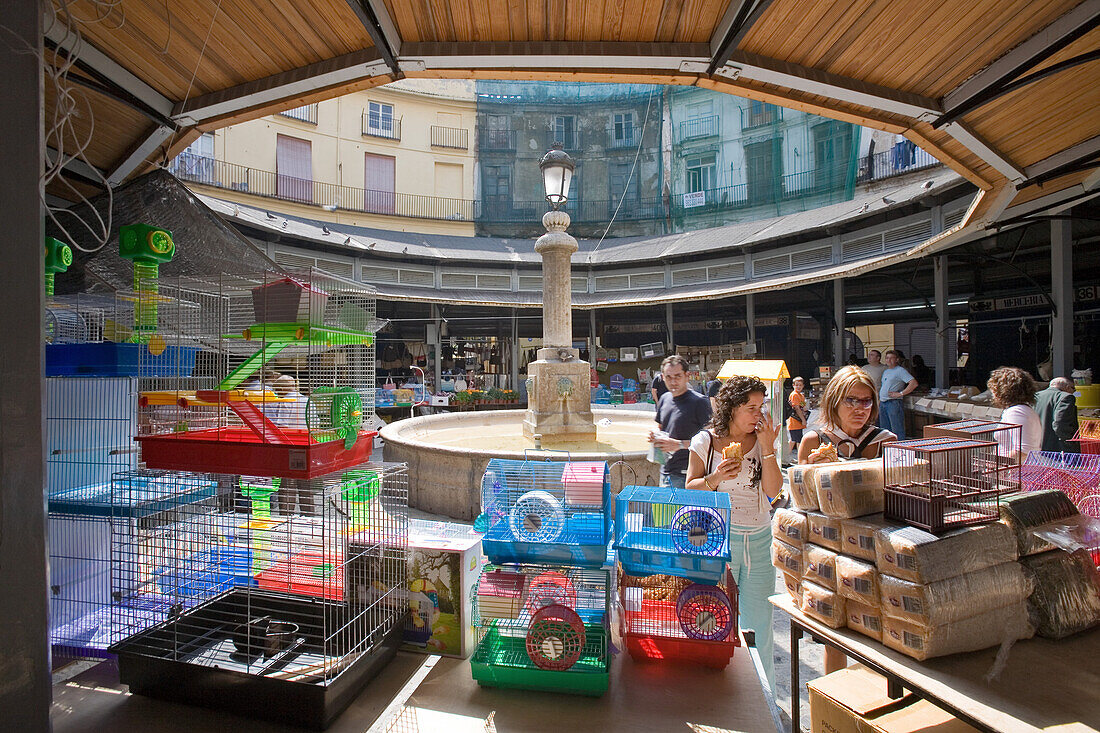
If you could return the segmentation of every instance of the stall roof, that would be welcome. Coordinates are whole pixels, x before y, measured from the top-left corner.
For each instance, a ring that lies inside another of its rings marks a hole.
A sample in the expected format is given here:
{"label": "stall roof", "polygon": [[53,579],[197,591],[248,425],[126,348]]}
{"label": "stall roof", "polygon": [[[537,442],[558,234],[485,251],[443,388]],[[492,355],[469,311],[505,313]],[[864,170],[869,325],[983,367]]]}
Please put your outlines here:
{"label": "stall roof", "polygon": [[717,375],[718,379],[725,380],[735,376],[745,376],[756,377],[765,381],[773,381],[787,379],[790,375],[783,360],[727,360]]}

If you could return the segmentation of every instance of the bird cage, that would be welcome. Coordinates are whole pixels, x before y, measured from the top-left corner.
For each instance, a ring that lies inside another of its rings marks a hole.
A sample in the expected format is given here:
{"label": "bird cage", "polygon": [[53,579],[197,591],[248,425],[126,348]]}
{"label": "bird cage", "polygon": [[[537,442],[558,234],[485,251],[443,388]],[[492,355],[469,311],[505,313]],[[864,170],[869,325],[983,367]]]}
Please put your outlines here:
{"label": "bird cage", "polygon": [[606,692],[609,680],[610,653],[608,636],[611,578],[609,570],[528,564],[521,565],[487,566],[479,577],[475,590],[475,620],[479,641],[471,659],[473,678],[482,686],[552,691],[598,696]]}
{"label": "bird cage", "polygon": [[1100,455],[1036,451],[1029,454],[1021,469],[1023,486],[1026,491],[1037,491],[1051,489],[1062,491],[1082,513],[1100,520]]}
{"label": "bird cage", "polygon": [[1100,454],[1100,420],[1096,419],[1085,419],[1083,418],[1079,420],[1079,427],[1074,437],[1070,440],[1077,443],[1079,447],[1080,453],[1094,455]]}
{"label": "bird cage", "polygon": [[729,663],[739,642],[737,621],[738,607],[737,587],[729,570],[718,585],[696,584],[686,579],[670,575],[636,577],[624,574],[619,578],[619,590],[625,624],[625,640],[628,651],[636,661],[664,660],[685,662],[723,669]]}
{"label": "bird cage", "polygon": [[997,442],[943,438],[926,438],[887,444],[884,450],[884,516],[886,520],[900,521],[936,533],[953,528],[996,521],[999,515],[999,495],[1017,490],[1020,485],[1020,468],[1007,469],[1000,463]]}
{"label": "bird cage", "polygon": [[[324,727],[348,704],[360,687],[388,662],[400,644],[408,609],[406,574],[408,531],[406,464],[368,464],[308,480],[283,479],[275,491],[293,494],[293,509],[283,514],[268,493],[218,494],[179,507],[173,522],[135,516],[114,546],[113,558],[125,604],[118,605],[124,626],[127,608],[137,601],[162,600],[170,609],[164,622],[122,640],[110,648],[119,658],[120,679],[136,693],[230,710],[311,727]],[[113,483],[116,497],[133,494],[149,481],[185,484],[197,474],[149,469],[118,474]],[[217,485],[233,487],[238,477],[216,476]]]}
{"label": "bird cage", "polygon": [[173,345],[201,348],[193,376],[167,379],[140,394],[142,459],[149,467],[309,479],[361,464],[370,458],[375,432],[366,428],[374,409],[374,333],[384,324],[376,318],[375,291],[369,287],[313,269],[290,276],[277,272],[254,278],[227,275],[159,281],[155,330],[141,332],[149,354]]}
{"label": "bird cage", "polygon": [[616,496],[615,535],[615,548],[625,573],[637,576],[668,574],[688,578],[697,582],[713,584],[721,582],[730,559],[729,528],[731,507],[729,495],[723,492],[707,492],[643,486],[627,486]]}
{"label": "bird cage", "polygon": [[148,627],[164,619],[171,604],[164,598],[133,599],[131,579],[115,572],[113,546],[130,550],[147,538],[137,527],[172,523],[178,520],[186,504],[204,501],[215,495],[215,483],[206,477],[192,476],[185,481],[163,481],[160,476],[151,475],[123,499],[113,496],[111,482],[80,486],[48,492],[50,570],[51,574],[50,614],[50,643],[69,656],[101,656],[109,646],[135,630]]}
{"label": "bird cage", "polygon": [[610,534],[608,466],[603,462],[586,462],[490,459],[482,478],[482,513],[476,527],[484,533],[483,550],[492,563],[545,562],[599,567],[605,561]]}
{"label": "bird cage", "polygon": [[999,465],[1011,475],[1024,458],[1022,446],[1022,427],[1017,424],[970,419],[924,426],[924,438],[943,437],[982,441],[992,441],[998,444],[996,459]]}

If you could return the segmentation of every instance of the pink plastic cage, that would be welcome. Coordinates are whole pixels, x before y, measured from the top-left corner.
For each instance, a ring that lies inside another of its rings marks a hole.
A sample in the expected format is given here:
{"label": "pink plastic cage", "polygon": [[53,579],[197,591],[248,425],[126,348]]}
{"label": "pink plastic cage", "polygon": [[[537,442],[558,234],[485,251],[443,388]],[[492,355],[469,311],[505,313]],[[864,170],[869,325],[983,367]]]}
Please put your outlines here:
{"label": "pink plastic cage", "polygon": [[1045,452],[1031,452],[1021,469],[1024,489],[1030,491],[1049,489],[1060,490],[1068,496],[1081,513],[1100,520],[1100,454]]}
{"label": "pink plastic cage", "polygon": [[1081,454],[1096,455],[1100,455],[1100,420],[1094,419],[1080,419],[1078,430],[1074,437],[1070,440],[1077,443]]}

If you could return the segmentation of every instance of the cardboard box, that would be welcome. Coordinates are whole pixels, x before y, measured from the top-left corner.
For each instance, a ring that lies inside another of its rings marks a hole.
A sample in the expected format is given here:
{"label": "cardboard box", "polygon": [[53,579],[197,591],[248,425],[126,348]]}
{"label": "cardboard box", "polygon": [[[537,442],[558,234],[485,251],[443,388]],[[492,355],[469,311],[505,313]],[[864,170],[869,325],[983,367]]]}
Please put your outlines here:
{"label": "cardboard box", "polygon": [[896,701],[888,697],[886,679],[862,665],[857,664],[807,683],[812,733],[932,733],[971,733],[976,730],[927,701],[920,700],[907,691]]}
{"label": "cardboard box", "polygon": [[472,614],[471,589],[480,573],[482,562],[481,537],[467,525],[413,519],[409,521],[408,585],[409,589],[409,614],[406,620],[403,649],[463,658],[471,654],[476,643]]}

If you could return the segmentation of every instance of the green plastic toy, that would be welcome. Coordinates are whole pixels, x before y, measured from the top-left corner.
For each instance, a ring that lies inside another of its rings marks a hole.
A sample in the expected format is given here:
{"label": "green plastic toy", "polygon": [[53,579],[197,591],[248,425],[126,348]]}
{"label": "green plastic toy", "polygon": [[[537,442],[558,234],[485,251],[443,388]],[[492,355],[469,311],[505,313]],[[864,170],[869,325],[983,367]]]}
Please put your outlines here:
{"label": "green plastic toy", "polygon": [[[346,449],[350,450],[354,445],[358,437],[358,431],[362,422],[363,406],[361,397],[354,389],[348,388],[320,387],[311,393],[307,410],[307,427],[317,442],[327,442],[342,438]],[[323,432],[317,434],[318,429]]]}
{"label": "green plastic toy", "polygon": [[343,476],[341,494],[349,509],[352,525],[358,527],[367,526],[370,502],[378,496],[381,488],[380,478],[377,472],[369,470],[347,471]]}
{"label": "green plastic toy", "polygon": [[269,519],[271,515],[271,496],[279,490],[282,479],[274,478],[271,485],[259,485],[245,484],[242,479],[240,483],[242,494],[250,500],[253,518],[262,519]]}
{"label": "green plastic toy", "polygon": [[145,224],[133,224],[119,227],[119,253],[121,257],[131,260],[134,264],[134,290],[137,295],[137,301],[135,307],[135,332],[148,332],[155,331],[158,323],[157,296],[158,290],[159,264],[170,262],[175,254],[175,245],[171,232],[161,228]]}
{"label": "green plastic toy", "polygon": [[54,293],[54,277],[56,273],[64,273],[73,262],[73,253],[69,246],[52,237],[45,237],[45,297],[52,297]]}

